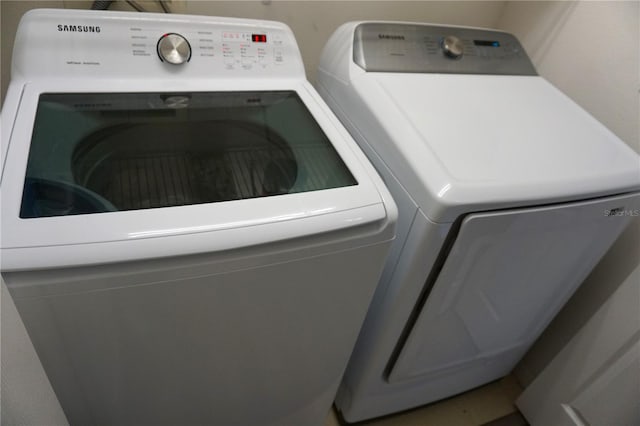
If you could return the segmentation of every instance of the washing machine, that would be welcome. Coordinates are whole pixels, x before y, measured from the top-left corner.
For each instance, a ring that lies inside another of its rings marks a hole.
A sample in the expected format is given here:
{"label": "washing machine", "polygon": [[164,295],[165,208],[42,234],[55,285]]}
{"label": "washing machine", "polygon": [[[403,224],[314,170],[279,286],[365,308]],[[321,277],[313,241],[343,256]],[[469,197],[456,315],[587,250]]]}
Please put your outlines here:
{"label": "washing machine", "polygon": [[300,54],[290,28],[277,22],[159,14],[35,9],[23,17],[16,36],[10,86],[2,112],[1,253],[2,275],[64,412],[72,425],[323,425],[371,299],[394,235],[397,209],[376,171],[306,79]]}
{"label": "washing machine", "polygon": [[521,44],[512,35],[499,31],[412,23],[354,22],[341,26],[328,41],[319,64],[317,88],[377,168],[399,208],[397,236],[335,402],[346,421],[357,421],[412,408],[459,393],[507,375],[631,220],[639,214],[640,162],[638,155],[579,106],[537,74]]}

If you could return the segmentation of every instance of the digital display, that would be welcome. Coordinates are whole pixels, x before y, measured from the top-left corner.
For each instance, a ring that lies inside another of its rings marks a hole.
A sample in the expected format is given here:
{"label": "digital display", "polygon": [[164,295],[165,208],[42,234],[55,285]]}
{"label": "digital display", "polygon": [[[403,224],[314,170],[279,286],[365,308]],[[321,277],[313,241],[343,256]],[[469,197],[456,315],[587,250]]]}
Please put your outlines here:
{"label": "digital display", "polygon": [[264,43],[267,42],[267,36],[264,34],[252,34],[252,41],[255,42],[260,42]]}
{"label": "digital display", "polygon": [[478,46],[482,46],[499,47],[500,45],[499,41],[481,40],[474,40],[474,45]]}

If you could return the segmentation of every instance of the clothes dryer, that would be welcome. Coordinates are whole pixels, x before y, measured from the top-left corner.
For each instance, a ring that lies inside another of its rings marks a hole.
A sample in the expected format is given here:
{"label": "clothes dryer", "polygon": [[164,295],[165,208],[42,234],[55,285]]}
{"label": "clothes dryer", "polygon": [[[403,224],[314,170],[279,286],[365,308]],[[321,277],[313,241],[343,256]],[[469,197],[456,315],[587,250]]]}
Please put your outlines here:
{"label": "clothes dryer", "polygon": [[580,107],[538,74],[515,36],[499,31],[409,23],[377,22],[352,22],[339,27],[323,50],[317,77],[318,90],[372,161],[388,186],[399,208],[398,234],[335,403],[347,421],[357,421],[400,411],[454,395],[507,375],[631,220],[639,214],[640,162],[638,155]]}

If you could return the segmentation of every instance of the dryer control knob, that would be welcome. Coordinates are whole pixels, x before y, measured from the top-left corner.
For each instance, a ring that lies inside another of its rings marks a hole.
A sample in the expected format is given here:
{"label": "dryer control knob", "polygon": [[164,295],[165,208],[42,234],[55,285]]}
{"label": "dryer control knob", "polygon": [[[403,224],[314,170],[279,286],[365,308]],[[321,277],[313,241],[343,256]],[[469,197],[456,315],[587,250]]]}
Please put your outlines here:
{"label": "dryer control knob", "polygon": [[189,61],[191,57],[191,47],[188,41],[182,35],[175,33],[166,33],[158,40],[157,47],[157,52],[161,60],[175,65],[179,65]]}
{"label": "dryer control knob", "polygon": [[453,59],[458,59],[463,56],[463,52],[464,46],[462,42],[458,37],[454,36],[446,36],[442,41],[441,46],[443,51],[445,55]]}

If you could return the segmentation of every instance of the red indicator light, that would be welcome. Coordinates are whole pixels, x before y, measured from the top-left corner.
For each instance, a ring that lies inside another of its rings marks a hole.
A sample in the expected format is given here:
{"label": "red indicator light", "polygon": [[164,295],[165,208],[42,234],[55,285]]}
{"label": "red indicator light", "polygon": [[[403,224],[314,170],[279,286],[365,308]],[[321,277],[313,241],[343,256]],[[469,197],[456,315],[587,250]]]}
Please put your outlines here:
{"label": "red indicator light", "polygon": [[252,34],[252,41],[255,42],[260,42],[264,43],[267,42],[267,38],[265,34]]}

